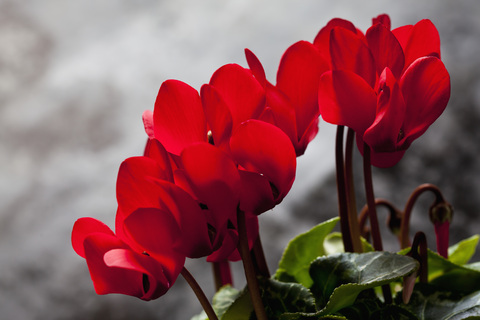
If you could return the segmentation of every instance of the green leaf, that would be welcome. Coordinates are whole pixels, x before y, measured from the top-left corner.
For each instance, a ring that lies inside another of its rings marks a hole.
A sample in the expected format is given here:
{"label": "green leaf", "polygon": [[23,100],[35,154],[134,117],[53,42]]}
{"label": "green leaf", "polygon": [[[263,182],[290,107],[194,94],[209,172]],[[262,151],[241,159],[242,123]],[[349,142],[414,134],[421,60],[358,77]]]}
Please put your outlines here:
{"label": "green leaf", "polygon": [[448,248],[448,260],[458,265],[464,265],[468,263],[471,258],[474,254],[479,240],[479,235],[476,235],[464,240]]}
{"label": "green leaf", "polygon": [[[214,296],[212,302],[212,306],[219,319],[222,319],[222,317],[225,313],[239,297],[242,293],[242,292],[234,288],[229,285],[226,285],[219,289],[219,290]],[[208,317],[203,310],[201,313],[191,318],[191,320],[208,320]]]}
{"label": "green leaf", "polygon": [[314,283],[310,288],[316,299],[317,307],[323,307],[323,309],[315,313],[308,314],[304,313],[294,315],[289,319],[316,319],[320,316],[328,315],[353,304],[360,293],[364,290],[390,283],[395,280],[409,274],[418,268],[418,264],[413,258],[387,252],[371,252],[362,254],[350,253],[337,254],[316,259],[311,265],[310,273]]}
{"label": "green leaf", "polygon": [[[325,251],[325,255],[329,255],[337,253],[343,253],[344,251],[344,247],[343,243],[342,234],[339,232],[332,232],[326,236],[323,245]],[[362,248],[363,246],[363,252],[371,252],[375,251],[371,244],[365,239],[361,237]]]}
{"label": "green leaf", "polygon": [[343,309],[337,312],[343,315],[350,320],[374,319],[391,320],[417,320],[418,318],[406,309],[399,306],[390,304],[386,305],[377,299],[361,299],[356,301],[353,305]]}
{"label": "green leaf", "polygon": [[260,278],[259,282],[261,293],[263,303],[269,319],[278,319],[283,313],[310,312],[315,312],[315,299],[309,290],[300,284],[296,283],[285,283],[272,279],[264,278]]}
{"label": "green leaf", "polygon": [[480,290],[480,269],[475,269],[476,264],[462,266],[454,263],[444,258],[431,250],[428,250],[428,268],[429,282],[439,287],[449,291],[456,291],[467,294]]}
{"label": "green leaf", "polygon": [[415,286],[412,296],[408,305],[404,305],[404,307],[416,315],[419,319],[428,320],[449,320],[472,319],[480,319],[480,291],[475,292],[465,296],[445,291],[437,291],[433,285],[420,283]]}
{"label": "green leaf", "polygon": [[251,315],[253,311],[253,305],[252,305],[250,296],[247,287],[240,292],[233,303],[228,307],[223,315],[219,315],[219,319],[224,320],[250,320]]}
{"label": "green leaf", "polygon": [[316,226],[305,233],[299,235],[290,241],[282,256],[275,278],[282,281],[294,281],[300,283],[309,289],[313,282],[309,274],[309,270],[311,262],[318,257],[326,254],[324,246],[324,239],[333,229],[339,220],[339,218],[333,218]]}
{"label": "green leaf", "polygon": [[229,285],[225,285],[213,296],[212,307],[214,308],[215,312],[220,319],[242,293]]}

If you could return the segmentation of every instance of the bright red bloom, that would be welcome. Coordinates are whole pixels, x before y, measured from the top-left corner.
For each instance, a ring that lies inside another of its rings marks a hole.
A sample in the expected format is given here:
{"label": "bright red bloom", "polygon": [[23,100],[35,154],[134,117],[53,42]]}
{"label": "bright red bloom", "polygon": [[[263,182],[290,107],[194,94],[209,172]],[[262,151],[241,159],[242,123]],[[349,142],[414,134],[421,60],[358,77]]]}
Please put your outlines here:
{"label": "bright red bloom", "polygon": [[[170,80],[163,83],[158,94],[153,114],[147,111],[144,115],[145,128],[149,137],[158,139],[175,160],[180,156],[183,150],[197,143],[209,143],[226,153],[237,167],[240,163],[240,183],[235,186],[241,210],[247,212],[258,214],[272,208],[281,201],[288,192],[294,180],[296,163],[295,156],[290,143],[283,132],[271,124],[257,125],[245,125],[249,120],[261,118],[265,111],[265,92],[263,87],[252,74],[251,71],[235,64],[229,64],[218,69],[213,75],[209,83],[202,86],[200,96],[193,88],[179,81]],[[198,194],[201,188],[191,189],[187,184],[181,185],[201,202],[206,198],[222,198],[214,193],[204,191],[202,196]],[[211,166],[209,170],[211,176],[223,176],[222,169]],[[257,165],[247,167],[241,164],[245,161],[246,153]],[[273,145],[277,146],[274,152],[279,158],[266,155],[264,150],[271,150]],[[237,208],[238,202],[234,202],[232,197],[226,197],[223,201],[232,200],[230,206]],[[237,150],[231,153],[232,140],[234,136]],[[309,99],[314,101],[316,113],[318,117],[318,108],[316,99]],[[204,158],[203,164],[208,166],[211,159]],[[179,172],[175,182],[182,184]],[[267,171],[276,168],[274,176]],[[199,173],[203,167],[194,166]],[[185,165],[196,163],[190,159]],[[233,217],[228,213],[222,212],[224,216]],[[240,138],[246,139],[244,143],[239,143]]]}
{"label": "bright red bloom", "polygon": [[[372,151],[371,159],[373,166],[388,167],[396,164],[413,141],[424,133],[428,128],[440,115],[446,107],[450,94],[450,82],[449,75],[440,58],[439,36],[437,30],[429,20],[423,20],[412,26],[405,26],[390,31],[390,20],[385,14],[374,19],[374,24],[364,36],[357,30],[351,27],[338,26],[330,27],[328,47],[330,55],[332,70],[322,75],[319,87],[319,101],[321,114],[324,120],[330,123],[347,126],[356,131],[358,148],[363,152],[363,143],[367,143]],[[320,31],[318,38],[326,32]]]}
{"label": "bright red bloom", "polygon": [[[80,218],[74,225],[72,233],[72,245],[77,254],[86,259],[95,290],[99,294],[117,293],[134,296],[144,300],[156,299],[165,293],[174,283],[184,265],[185,256],[169,249],[178,236],[175,232],[179,229],[171,218],[164,219],[149,228],[160,227],[155,231],[162,234],[163,247],[159,250],[148,244],[149,252],[135,250],[126,242],[112,232],[108,226],[93,218]],[[158,213],[153,209],[140,209],[131,216],[154,216]],[[128,229],[135,233],[138,229],[133,218],[133,223],[127,222]],[[139,238],[143,244],[153,239]],[[135,247],[141,247],[141,243],[136,243]]]}
{"label": "bright red bloom", "polygon": [[273,85],[267,81],[263,67],[257,57],[246,48],[245,52],[249,66],[259,83],[264,87],[266,96],[266,108],[262,116],[262,120],[273,123],[284,131],[290,139],[298,156],[303,154],[308,144],[316,135],[318,131],[319,112],[318,101],[318,86],[320,75],[329,69],[329,63],[313,45],[305,41],[300,41],[289,47],[282,56],[277,74],[277,86]]}

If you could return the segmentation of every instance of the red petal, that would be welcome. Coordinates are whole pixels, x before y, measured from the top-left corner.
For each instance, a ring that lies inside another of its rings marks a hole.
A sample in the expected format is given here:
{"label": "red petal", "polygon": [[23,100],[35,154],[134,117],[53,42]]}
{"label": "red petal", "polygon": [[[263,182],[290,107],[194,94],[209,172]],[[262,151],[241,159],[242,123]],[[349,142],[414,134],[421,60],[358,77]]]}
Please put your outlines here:
{"label": "red petal", "polygon": [[242,122],[249,119],[258,117],[264,109],[265,103],[264,89],[249,70],[235,64],[228,64],[218,69],[213,75],[210,81],[210,85],[214,87],[221,96],[229,108],[232,116],[233,128]]}
{"label": "red petal", "polygon": [[380,77],[379,82],[380,91],[378,97],[376,116],[374,123],[365,131],[363,138],[365,142],[369,145],[371,149],[380,152],[391,152],[396,151],[397,142],[401,136],[401,130],[405,116],[405,104],[398,84],[394,76],[387,67]]}
{"label": "red petal", "polygon": [[171,214],[172,213],[156,208],[139,208],[127,217],[124,221],[124,227],[129,237],[139,245],[145,251],[149,253],[154,253],[160,255],[171,252],[173,247],[176,242],[181,242],[182,238],[181,232],[176,220]]}
{"label": "red petal", "polygon": [[386,14],[382,14],[372,19],[372,25],[374,25],[378,23],[383,25],[383,26],[389,30],[391,29],[391,22],[390,17]]}
{"label": "red petal", "polygon": [[298,142],[295,146],[295,149],[297,157],[303,155],[309,143],[314,139],[317,134],[319,130],[319,118],[317,118],[313,121],[312,121],[310,125],[305,132]]}
{"label": "red petal", "polygon": [[363,135],[363,133],[373,122],[375,118],[376,108],[376,95],[373,89],[366,83],[364,79],[352,72],[348,71],[332,71],[323,74],[320,80],[319,91],[319,102],[321,115],[324,120],[332,124],[348,126],[354,130],[357,134]]}
{"label": "red petal", "polygon": [[117,200],[119,205],[122,209],[123,213],[129,214],[138,208],[147,207],[158,207],[159,201],[157,191],[155,187],[156,180],[164,179],[169,176],[164,174],[164,170],[159,166],[155,160],[145,157],[133,157],[125,160],[120,167],[117,180]]}
{"label": "red petal", "polygon": [[152,139],[154,138],[154,131],[153,112],[150,110],[145,110],[142,116],[142,118],[144,125],[145,130],[149,138]]}
{"label": "red petal", "polygon": [[181,247],[176,246],[182,253],[191,258],[195,258],[203,256],[210,252],[211,248],[210,239],[208,235],[208,229],[206,217],[202,211],[198,203],[185,191],[173,184],[166,182],[160,181],[157,191],[157,196],[165,210],[168,210],[176,220],[179,227],[180,227],[183,239]]}
{"label": "red petal", "polygon": [[324,60],[316,48],[308,42],[304,41],[300,41],[289,47],[284,54],[281,60],[277,75],[277,88],[286,95],[294,108],[296,114],[297,136],[297,140],[301,137],[313,121],[319,116],[318,101],[318,85],[321,74],[329,69],[329,63]]}
{"label": "red petal", "polygon": [[330,52],[333,70],[349,70],[361,76],[372,88],[375,86],[376,74],[376,68],[374,59],[368,47],[362,39],[347,29],[336,27],[331,31],[330,42]]}
{"label": "red petal", "polygon": [[[396,151],[392,152],[376,152],[375,150],[371,150],[370,159],[371,165],[381,168],[385,168],[392,167],[400,161],[404,154],[405,150]],[[360,136],[356,135],[357,141],[357,147],[363,156],[363,150],[364,142]]]}
{"label": "red petal", "polygon": [[108,251],[116,249],[124,249],[125,245],[114,236],[98,233],[93,234],[86,238],[84,243],[86,259],[92,280],[97,294],[102,294],[119,293],[142,298],[145,294],[143,286],[143,271],[120,268],[111,268],[105,264],[104,257]]}
{"label": "red petal", "polygon": [[235,219],[237,208],[239,203],[240,177],[236,165],[228,155],[219,149],[207,143],[199,143],[186,148],[181,155],[181,164],[192,189],[201,203],[205,204],[214,215],[216,215],[217,225],[223,225],[227,219]]}
{"label": "red petal", "polygon": [[404,56],[402,48],[400,44],[392,32],[387,29],[383,24],[376,24],[367,30],[366,36],[369,47],[375,59],[377,73],[380,75],[385,68],[389,68],[397,79],[399,79],[404,66]]}
{"label": "red petal", "polygon": [[443,112],[447,104],[450,97],[450,77],[442,61],[434,57],[426,57],[415,60],[405,72],[400,82],[400,86],[406,103],[406,116],[404,128],[406,139],[406,148],[415,139],[424,133],[427,129]]}
{"label": "red petal", "polygon": [[154,160],[155,160],[160,168],[159,170],[161,171],[160,176],[155,178],[166,180],[172,182],[173,182],[173,174],[170,157],[168,153],[160,142],[156,139],[149,139],[148,146],[145,151],[145,156]]}
{"label": "red petal", "polygon": [[417,59],[424,56],[432,56],[440,58],[440,40],[438,32],[436,28],[430,20],[424,19],[415,24],[412,29],[405,47],[405,67],[407,67]]}
{"label": "red petal", "polygon": [[245,53],[247,61],[248,64],[251,71],[259,83],[263,86],[264,86],[268,83],[267,82],[264,69],[261,63],[257,57],[248,49],[245,49]]}
{"label": "red petal", "polygon": [[393,29],[392,32],[395,36],[399,42],[402,47],[402,49],[405,53],[406,46],[412,30],[413,26],[414,25],[406,25]]}
{"label": "red petal", "polygon": [[263,174],[272,183],[274,188],[278,189],[279,195],[274,198],[279,202],[287,194],[291,187],[295,178],[296,162],[296,157],[294,149],[287,135],[280,129],[270,124],[256,120],[250,120],[241,124],[234,133],[230,142],[231,151],[236,161],[247,170]]}
{"label": "red petal", "polygon": [[221,246],[214,252],[207,257],[207,262],[218,262],[227,260],[234,250],[235,251],[238,245],[238,233],[232,229],[228,229],[225,235],[222,240]]}
{"label": "red petal", "polygon": [[164,146],[168,152],[178,155],[183,148],[194,142],[202,141],[206,141],[207,137],[207,131],[205,118],[201,102],[197,90],[182,82],[174,80],[167,80],[162,85],[160,89],[155,103],[154,118],[154,126],[155,136]]}
{"label": "red petal", "polygon": [[228,106],[221,96],[213,86],[207,84],[202,86],[201,91],[201,97],[203,106],[207,121],[211,130],[214,144],[224,149],[229,150],[228,141],[232,132],[232,116]]}
{"label": "red petal", "polygon": [[265,176],[256,173],[240,170],[240,176],[242,180],[242,188],[240,205],[240,209],[245,212],[249,212],[258,215],[274,207],[275,205],[275,201],[269,181]]}
{"label": "red petal", "polygon": [[145,301],[158,298],[165,293],[175,281],[183,267],[184,262],[184,258],[180,258],[177,262],[178,265],[173,275],[164,274],[164,266],[153,258],[149,256],[136,253],[130,250],[122,249],[114,249],[105,253],[104,260],[109,270],[120,270],[124,274],[131,274],[132,279],[116,279],[119,282],[129,281],[124,285],[130,285],[132,290],[134,288],[138,291],[140,286],[141,296],[135,295]]}
{"label": "red petal", "polygon": [[266,88],[267,105],[269,111],[265,111],[264,113],[271,112],[271,116],[273,117],[273,121],[267,121],[263,118],[260,120],[271,123],[275,125],[281,129],[289,136],[294,146],[298,140],[296,117],[295,109],[291,103],[285,95],[279,90],[275,87],[270,84],[268,84]]}
{"label": "red petal", "polygon": [[349,30],[354,33],[358,33],[356,27],[349,21],[342,19],[338,18],[334,18],[328,22],[326,26],[321,29],[315,38],[313,44],[318,48],[320,53],[324,57],[322,58],[330,64],[331,60],[330,55],[330,40],[331,30],[336,27],[340,27]]}
{"label": "red petal", "polygon": [[85,218],[81,218],[76,221],[73,227],[71,238],[73,248],[77,254],[84,258],[85,258],[84,243],[85,238],[93,234],[98,233],[107,235],[114,236],[113,231],[106,225],[102,222],[96,219],[87,217]]}

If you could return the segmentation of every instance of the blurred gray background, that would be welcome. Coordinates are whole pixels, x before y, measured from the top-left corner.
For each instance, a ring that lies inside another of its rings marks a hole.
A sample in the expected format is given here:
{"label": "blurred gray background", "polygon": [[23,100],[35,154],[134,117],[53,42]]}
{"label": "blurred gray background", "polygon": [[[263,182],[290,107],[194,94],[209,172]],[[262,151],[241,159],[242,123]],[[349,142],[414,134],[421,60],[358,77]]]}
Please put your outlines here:
{"label": "blurred gray background", "polygon": [[[170,78],[182,80],[199,89],[219,66],[233,62],[246,66],[242,50],[247,47],[256,53],[265,66],[269,78],[273,83],[280,57],[288,46],[301,39],[312,41],[319,29],[335,16],[349,19],[364,31],[371,23],[371,18],[381,13],[389,13],[393,27],[414,23],[423,18],[430,18],[438,28],[442,40],[443,60],[452,77],[452,97],[445,113],[422,138],[414,143],[400,164],[389,170],[375,170],[376,195],[390,199],[402,209],[410,192],[420,183],[429,182],[439,185],[456,208],[452,231],[452,243],[480,231],[479,201],[480,165],[478,161],[480,128],[480,2],[437,0],[370,1],[282,0],[187,0],[139,1],[117,0],[87,1],[59,0],[0,0],[0,319],[188,319],[201,309],[183,279],[179,279],[173,288],[158,300],[146,303],[135,298],[117,295],[97,296],[94,292],[85,261],[76,255],[70,246],[70,232],[75,220],[84,216],[96,217],[113,227],[116,206],[115,183],[118,167],[123,159],[142,153],[145,140],[140,114],[146,109],[152,109],[158,89],[163,81]],[[283,248],[291,237],[328,218],[336,216],[333,157],[334,128],[321,122],[319,135],[299,160],[297,178],[292,191],[281,205],[261,217],[262,237],[271,270],[275,269]],[[202,261],[189,261],[187,265],[210,297],[213,293],[210,267]],[[413,216],[412,233],[421,229],[432,235],[425,210],[432,198],[425,195]],[[391,237],[386,249],[397,250]],[[238,274],[235,281],[240,288],[244,283]]]}

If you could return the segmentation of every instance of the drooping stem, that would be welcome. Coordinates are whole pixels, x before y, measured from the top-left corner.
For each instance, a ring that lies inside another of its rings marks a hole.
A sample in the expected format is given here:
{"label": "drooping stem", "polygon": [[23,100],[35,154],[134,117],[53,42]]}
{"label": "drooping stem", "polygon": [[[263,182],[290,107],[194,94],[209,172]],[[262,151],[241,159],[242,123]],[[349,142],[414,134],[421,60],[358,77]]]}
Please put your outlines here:
{"label": "drooping stem", "polygon": [[239,237],[238,246],[238,250],[242,259],[243,264],[248,288],[250,293],[251,300],[258,320],[268,320],[263,303],[261,298],[257,276],[255,272],[255,267],[254,267],[248,244],[248,239],[246,227],[245,214],[241,210],[237,210],[237,220]]}
{"label": "drooping stem", "polygon": [[254,265],[255,265],[259,275],[266,277],[270,277],[270,272],[266,260],[262,244],[260,237],[260,234],[259,234],[254,244],[252,254],[254,261]]}
{"label": "drooping stem", "polygon": [[348,127],[347,136],[345,150],[345,176],[346,190],[348,217],[349,225],[351,236],[351,240],[354,252],[360,253],[364,251],[361,243],[360,234],[360,229],[358,221],[356,201],[354,184],[353,173],[353,150],[355,134],[355,131]]}
{"label": "drooping stem", "polygon": [[401,246],[403,248],[410,247],[411,243],[409,239],[409,233],[410,219],[413,208],[417,200],[420,195],[427,191],[433,192],[436,198],[434,204],[443,203],[445,202],[444,198],[440,190],[435,185],[431,184],[422,184],[415,189],[410,196],[406,204],[404,211],[400,232],[400,236]]}
{"label": "drooping stem", "polygon": [[415,235],[411,250],[412,254],[411,256],[417,260],[418,260],[420,264],[419,277],[420,282],[424,283],[428,283],[428,263],[427,240],[425,234],[422,232],[417,232]]}
{"label": "drooping stem", "polygon": [[373,245],[376,251],[383,251],[383,247],[382,243],[376,210],[375,200],[372,177],[370,157],[370,147],[366,144],[364,144],[364,177],[366,196],[367,200],[368,212],[370,222]]}
{"label": "drooping stem", "polygon": [[353,252],[354,250],[353,244],[352,242],[348,211],[347,194],[345,182],[344,160],[343,151],[344,126],[337,126],[336,141],[335,157],[336,165],[336,175],[337,189],[339,212],[340,221],[340,225],[344,247],[345,252]]}
{"label": "drooping stem", "polygon": [[413,292],[417,276],[418,274],[420,282],[424,283],[428,283],[428,263],[427,240],[425,234],[422,232],[417,232],[414,238],[413,244],[410,251],[406,254],[409,256],[417,260],[420,265],[418,270],[408,276],[404,277],[403,284],[403,289],[402,296],[404,304],[408,304],[408,303]]}
{"label": "drooping stem", "polygon": [[[394,235],[396,235],[400,242],[400,227],[402,219],[403,213],[395,207],[392,203],[385,199],[377,198],[375,201],[376,208],[380,206],[386,207],[389,213],[388,220],[387,219],[389,228]],[[368,205],[365,205],[360,212],[359,217],[359,224],[362,236],[366,237],[368,230],[365,225],[368,217]]]}
{"label": "drooping stem", "polygon": [[208,299],[201,288],[200,287],[197,282],[187,269],[184,267],[181,272],[182,275],[194,292],[202,306],[209,319],[210,320],[218,320],[218,318],[210,303]]}
{"label": "drooping stem", "polygon": [[230,264],[228,260],[224,260],[224,261],[217,262],[213,262],[212,265],[215,283],[216,290],[218,291],[223,286],[228,284],[233,285],[233,280],[231,272]]}

